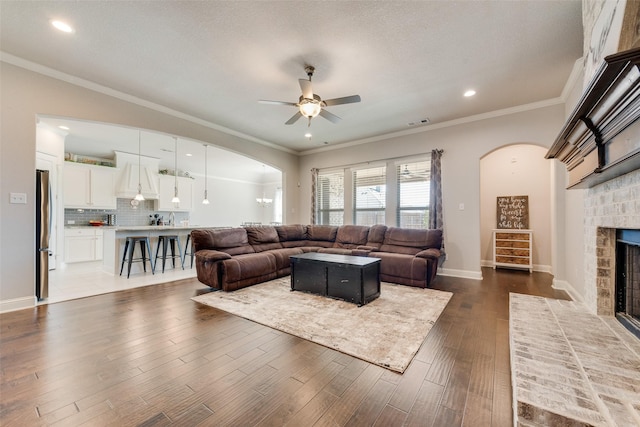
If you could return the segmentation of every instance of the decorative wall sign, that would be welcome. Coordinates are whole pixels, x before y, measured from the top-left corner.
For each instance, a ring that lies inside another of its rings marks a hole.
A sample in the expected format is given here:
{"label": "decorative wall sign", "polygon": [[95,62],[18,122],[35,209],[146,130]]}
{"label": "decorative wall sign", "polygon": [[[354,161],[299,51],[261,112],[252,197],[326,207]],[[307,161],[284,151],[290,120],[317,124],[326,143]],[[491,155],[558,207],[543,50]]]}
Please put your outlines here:
{"label": "decorative wall sign", "polygon": [[525,196],[497,196],[497,212],[496,216],[498,229],[529,229],[529,223],[528,196],[524,195]]}

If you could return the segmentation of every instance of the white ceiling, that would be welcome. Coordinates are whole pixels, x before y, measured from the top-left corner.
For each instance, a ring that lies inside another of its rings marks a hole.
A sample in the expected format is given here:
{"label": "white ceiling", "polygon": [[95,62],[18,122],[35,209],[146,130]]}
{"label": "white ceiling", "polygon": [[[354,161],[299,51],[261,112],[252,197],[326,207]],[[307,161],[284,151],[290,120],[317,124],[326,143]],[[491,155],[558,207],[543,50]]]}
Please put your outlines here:
{"label": "white ceiling", "polygon": [[[408,124],[426,118],[433,124],[559,97],[576,59],[582,56],[581,0],[538,1],[118,1],[1,1],[0,6],[0,51],[132,95],[297,152],[407,130]],[[294,107],[258,104],[259,98],[296,102],[300,93],[298,79],[305,78],[304,64],[314,65],[313,91],[325,99],[359,94],[363,102],[327,108],[343,119],[338,125],[317,116],[308,129],[305,119],[286,127],[284,123],[295,113]],[[74,34],[60,33],[48,23],[53,19],[65,20],[75,28]],[[477,91],[476,97],[464,98],[461,94],[470,87]],[[309,129],[314,134],[310,142],[303,134]]]}

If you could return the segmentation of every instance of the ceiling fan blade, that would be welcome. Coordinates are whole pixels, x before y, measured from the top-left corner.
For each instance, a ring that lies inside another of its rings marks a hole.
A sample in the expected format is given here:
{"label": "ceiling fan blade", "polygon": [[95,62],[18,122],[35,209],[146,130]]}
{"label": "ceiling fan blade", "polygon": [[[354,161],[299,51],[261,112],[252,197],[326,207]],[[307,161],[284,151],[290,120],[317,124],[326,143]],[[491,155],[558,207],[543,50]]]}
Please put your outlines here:
{"label": "ceiling fan blade", "polygon": [[304,98],[313,99],[313,92],[312,88],[311,81],[304,79],[299,79],[300,89],[301,87],[302,94]]}
{"label": "ceiling fan blade", "polygon": [[355,103],[362,101],[359,95],[354,95],[350,96],[325,100],[323,101],[326,106],[331,106],[344,104]]}
{"label": "ceiling fan blade", "polygon": [[300,118],[302,117],[302,115],[299,110],[298,112],[291,117],[287,122],[285,122],[286,125],[290,125],[294,123]]}
{"label": "ceiling fan blade", "polygon": [[322,109],[319,114],[319,115],[333,123],[338,123],[341,119],[341,118],[323,109]]}
{"label": "ceiling fan blade", "polygon": [[258,102],[263,104],[282,105],[293,106],[297,106],[297,104],[289,102],[280,101],[264,100],[259,100]]}

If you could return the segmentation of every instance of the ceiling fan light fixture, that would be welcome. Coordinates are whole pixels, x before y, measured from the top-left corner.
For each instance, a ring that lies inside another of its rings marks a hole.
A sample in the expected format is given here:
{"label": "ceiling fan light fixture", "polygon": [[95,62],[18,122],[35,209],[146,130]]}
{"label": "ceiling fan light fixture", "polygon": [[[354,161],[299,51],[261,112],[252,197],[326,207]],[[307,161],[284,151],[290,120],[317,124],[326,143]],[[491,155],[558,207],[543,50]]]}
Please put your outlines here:
{"label": "ceiling fan light fixture", "polygon": [[320,101],[313,99],[303,98],[299,104],[300,113],[305,117],[309,118],[313,118],[317,116],[320,112],[322,108]]}

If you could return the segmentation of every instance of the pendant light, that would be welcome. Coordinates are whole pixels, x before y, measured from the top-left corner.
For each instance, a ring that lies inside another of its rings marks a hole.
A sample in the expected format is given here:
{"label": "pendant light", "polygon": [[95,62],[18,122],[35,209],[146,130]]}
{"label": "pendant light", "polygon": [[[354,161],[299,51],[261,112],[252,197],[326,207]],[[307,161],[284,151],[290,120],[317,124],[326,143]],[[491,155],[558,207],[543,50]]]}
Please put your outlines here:
{"label": "pendant light", "polygon": [[174,137],[175,141],[174,158],[174,196],[171,201],[172,203],[176,204],[176,205],[180,203],[180,200],[178,196],[178,187],[177,178],[178,174],[177,163],[177,157],[178,155],[177,150],[178,144],[177,146],[178,138]]}
{"label": "pendant light", "polygon": [[138,143],[139,147],[138,160],[138,180],[137,193],[134,199],[135,200],[140,201],[144,201],[145,199],[143,195],[142,196],[141,177],[141,131],[139,131],[139,139]]}
{"label": "pendant light", "polygon": [[207,182],[208,178],[207,169],[207,148],[208,148],[207,144],[203,144],[205,148],[205,171],[204,192],[204,197],[202,203],[204,205],[209,205],[208,195],[207,188]]}

